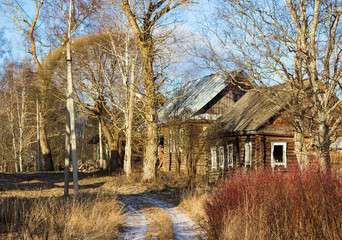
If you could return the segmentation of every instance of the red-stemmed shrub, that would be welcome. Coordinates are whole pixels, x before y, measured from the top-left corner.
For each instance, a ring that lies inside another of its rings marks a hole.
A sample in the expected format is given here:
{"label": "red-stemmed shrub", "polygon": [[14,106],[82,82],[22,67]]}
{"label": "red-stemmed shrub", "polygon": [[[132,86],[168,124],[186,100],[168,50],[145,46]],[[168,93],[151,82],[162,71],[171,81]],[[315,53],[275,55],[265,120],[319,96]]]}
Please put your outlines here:
{"label": "red-stemmed shrub", "polygon": [[218,183],[217,189],[210,198],[206,201],[204,206],[207,217],[207,234],[210,239],[299,239],[342,239],[342,185],[341,176],[332,171],[323,171],[319,169],[296,172],[275,172],[263,170],[257,170],[246,173],[240,172]]}

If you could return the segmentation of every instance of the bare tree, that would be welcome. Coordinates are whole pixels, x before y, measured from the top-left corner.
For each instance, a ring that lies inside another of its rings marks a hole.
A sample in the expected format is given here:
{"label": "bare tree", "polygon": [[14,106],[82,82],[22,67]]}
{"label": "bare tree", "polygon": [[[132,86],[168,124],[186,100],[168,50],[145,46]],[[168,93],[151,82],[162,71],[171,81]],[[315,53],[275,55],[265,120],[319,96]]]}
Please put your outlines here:
{"label": "bare tree", "polygon": [[[123,13],[119,11],[112,11],[110,4],[107,9],[100,14],[98,20],[100,27],[108,37],[110,41],[108,52],[116,62],[116,66],[118,73],[117,78],[120,78],[122,86],[119,87],[123,90],[123,95],[119,96],[124,98],[126,101],[118,101],[110,102],[110,104],[115,105],[121,110],[124,115],[124,125],[121,130],[125,133],[125,151],[123,167],[126,174],[130,175],[132,168],[132,141],[133,129],[132,122],[134,118],[134,113],[136,98],[141,98],[140,90],[141,76],[141,72],[140,59],[136,43],[132,32],[127,21],[121,21],[125,17]],[[114,94],[109,87],[108,93]]]}
{"label": "bare tree", "polygon": [[[257,84],[257,88],[278,105],[287,102],[286,110],[292,115],[292,123],[296,129],[296,150],[299,155],[306,151],[307,147],[304,143],[304,134],[311,136],[313,142],[311,146],[325,164],[330,165],[329,150],[330,144],[342,119],[337,113],[342,103],[335,95],[341,90],[341,41],[342,33],[341,25],[342,3],[338,1],[323,1],[319,0],[307,1],[272,1],[264,0],[256,1],[218,0],[217,17],[216,26],[210,29],[211,33],[215,36],[215,44],[206,40],[206,49],[201,49],[201,55],[208,63],[225,72],[232,66],[242,68]],[[269,86],[277,83],[285,84],[282,92],[270,92]],[[305,158],[303,162],[298,163],[305,166]]]}
{"label": "bare tree", "polygon": [[136,1],[123,0],[116,3],[124,13],[129,24],[133,32],[141,54],[144,82],[143,86],[145,99],[145,107],[144,111],[146,126],[146,144],[144,160],[144,172],[143,181],[152,181],[155,177],[155,166],[157,159],[157,118],[158,92],[160,85],[158,82],[158,74],[155,70],[156,58],[158,55],[158,45],[165,41],[169,35],[169,31],[161,36],[158,36],[155,31],[159,24],[164,21],[166,23],[166,17],[175,9],[180,6],[184,6],[192,3],[192,1],[186,0],[163,0],[159,1],[149,0],[136,2]]}
{"label": "bare tree", "polygon": [[7,116],[7,122],[9,123],[12,140],[13,155],[15,162],[15,168],[16,172],[23,172],[23,158],[24,148],[26,148],[30,142],[28,138],[27,128],[28,108],[28,102],[29,91],[33,81],[34,81],[34,75],[32,71],[32,67],[28,64],[24,64],[8,63],[2,81],[2,89],[1,93],[3,101],[1,105],[3,110]]}
{"label": "bare tree", "polygon": [[[54,21],[46,21],[54,24],[48,26],[55,30],[53,35],[58,37],[59,41],[55,41],[53,45],[59,42],[59,45],[65,45],[67,38],[68,20],[66,8],[67,10],[69,1],[59,0],[50,1],[48,5],[46,0],[32,0],[28,3],[27,1],[11,0],[2,0],[3,6],[3,12],[9,16],[17,27],[17,30],[22,33],[29,43],[29,52],[32,56],[38,72],[39,98],[40,112],[39,116],[40,124],[40,144],[44,162],[43,163],[43,170],[52,170],[54,169],[51,152],[46,126],[46,113],[48,110],[47,103],[49,85],[51,80],[50,76],[43,69],[40,53],[43,53],[47,46],[49,49],[54,47],[49,47],[48,41],[48,36],[43,36],[40,31],[39,25],[43,23],[44,16],[43,11],[53,13]],[[77,2],[73,9],[72,16],[71,33],[73,34],[77,33],[78,28],[84,24],[85,22],[97,8],[99,5],[99,1],[83,0]],[[30,12],[26,10],[30,8]],[[27,14],[32,12],[32,15]]]}

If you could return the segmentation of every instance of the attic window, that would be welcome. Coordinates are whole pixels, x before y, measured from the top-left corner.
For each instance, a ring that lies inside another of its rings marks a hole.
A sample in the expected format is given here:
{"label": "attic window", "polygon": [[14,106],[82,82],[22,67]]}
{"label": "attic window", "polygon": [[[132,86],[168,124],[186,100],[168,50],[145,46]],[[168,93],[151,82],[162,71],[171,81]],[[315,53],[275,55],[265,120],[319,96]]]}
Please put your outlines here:
{"label": "attic window", "polygon": [[229,144],[228,146],[227,144],[227,164],[228,168],[231,167],[233,168],[233,144]]}
{"label": "attic window", "polygon": [[249,166],[250,168],[252,165],[252,142],[246,142],[245,145],[245,167]]}
{"label": "attic window", "polygon": [[212,169],[217,169],[217,158],[216,147],[212,147],[211,150],[211,155]]}
{"label": "attic window", "polygon": [[271,145],[271,167],[273,168],[276,166],[284,166],[286,169],[287,165],[287,160],[286,151],[287,143],[285,142],[272,142]]}
{"label": "attic window", "polygon": [[222,168],[223,170],[224,166],[224,148],[222,145],[219,149],[219,164],[220,168]]}
{"label": "attic window", "polygon": [[233,96],[234,103],[235,102],[236,102],[241,98],[242,94],[239,92],[235,92]]}
{"label": "attic window", "polygon": [[238,95],[237,93],[234,93],[234,96],[233,99],[235,103],[237,101],[239,96]]}

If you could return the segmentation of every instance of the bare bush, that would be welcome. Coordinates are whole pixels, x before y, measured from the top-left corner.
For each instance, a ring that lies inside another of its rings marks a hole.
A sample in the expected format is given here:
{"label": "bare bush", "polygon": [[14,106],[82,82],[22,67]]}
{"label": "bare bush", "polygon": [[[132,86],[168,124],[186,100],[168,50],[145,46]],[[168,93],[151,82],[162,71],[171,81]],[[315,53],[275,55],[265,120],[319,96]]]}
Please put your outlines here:
{"label": "bare bush", "polygon": [[300,172],[273,172],[260,170],[244,174],[239,172],[230,178],[218,184],[217,191],[205,202],[205,211],[208,218],[206,230],[209,237],[215,239],[341,239],[342,235],[342,180],[336,173],[323,171],[317,169]]}

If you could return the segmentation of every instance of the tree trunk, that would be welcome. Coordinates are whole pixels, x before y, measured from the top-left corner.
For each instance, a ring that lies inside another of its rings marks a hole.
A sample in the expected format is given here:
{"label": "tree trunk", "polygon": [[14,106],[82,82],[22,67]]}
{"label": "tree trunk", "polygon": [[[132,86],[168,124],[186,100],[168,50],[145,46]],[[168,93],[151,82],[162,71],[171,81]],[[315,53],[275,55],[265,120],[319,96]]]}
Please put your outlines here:
{"label": "tree trunk", "polygon": [[[147,124],[147,140],[145,153],[143,171],[143,181],[152,181],[156,176],[156,166],[157,155],[156,157],[157,149],[157,125],[155,121],[150,121],[150,119],[146,122]],[[156,115],[155,110],[153,115],[153,110],[151,110],[151,116],[152,120],[155,115]]]}
{"label": "tree trunk", "polygon": [[110,171],[113,172],[119,169],[120,167],[120,157],[118,149],[118,142],[117,140],[113,140],[115,141],[109,142],[109,144],[110,158],[108,166]]}
{"label": "tree trunk", "polygon": [[37,110],[36,114],[37,116],[36,115],[37,127],[37,170],[40,171],[42,170],[41,165],[41,157],[40,140],[40,128],[39,111],[39,102],[37,98],[36,102],[36,106]]}
{"label": "tree trunk", "polygon": [[153,52],[154,48],[152,39],[149,38],[152,36],[146,36],[146,40],[143,45],[142,50],[144,62],[144,90],[147,97],[145,113],[147,134],[147,143],[145,153],[144,165],[143,170],[143,181],[152,181],[156,176],[157,149],[157,123],[158,117],[156,109],[156,98],[155,79],[153,67],[153,58],[154,54]]}
{"label": "tree trunk", "polygon": [[[305,143],[304,128],[303,123],[304,125],[304,120],[302,117],[302,115],[298,114],[298,116],[295,116],[295,122],[296,126],[295,127],[296,131],[294,134],[294,149],[296,154],[298,166],[300,170],[302,170],[306,169],[309,165],[308,160],[307,151]],[[296,103],[297,105],[300,103]]]}
{"label": "tree trunk", "polygon": [[44,118],[42,112],[40,112],[40,145],[43,158],[42,169],[45,171],[52,171],[54,170],[54,166],[53,164],[51,150],[48,140],[46,129],[46,123],[45,116]]}
{"label": "tree trunk", "polygon": [[331,167],[330,160],[330,145],[329,128],[327,114],[323,112],[319,112],[318,115],[319,132],[318,133],[318,144],[319,163],[321,167],[330,169],[329,168]]}
{"label": "tree trunk", "polygon": [[108,164],[107,165],[110,171],[116,171],[119,167],[119,161],[118,142],[118,135],[120,135],[116,132],[112,133],[108,128],[105,122],[101,119],[101,124],[103,132],[108,142],[110,155],[110,160]]}

